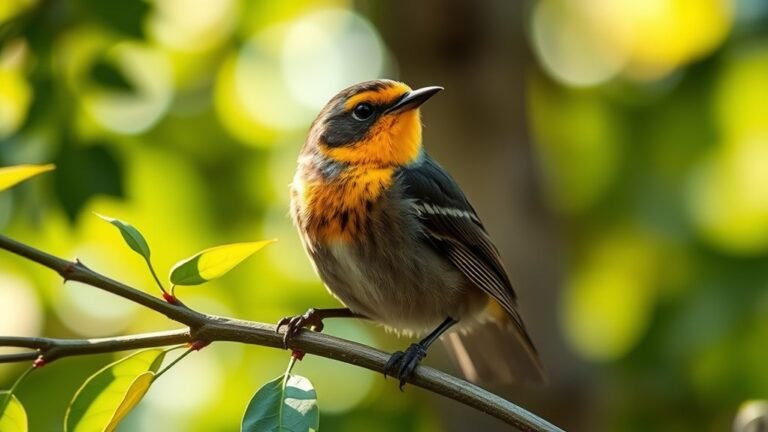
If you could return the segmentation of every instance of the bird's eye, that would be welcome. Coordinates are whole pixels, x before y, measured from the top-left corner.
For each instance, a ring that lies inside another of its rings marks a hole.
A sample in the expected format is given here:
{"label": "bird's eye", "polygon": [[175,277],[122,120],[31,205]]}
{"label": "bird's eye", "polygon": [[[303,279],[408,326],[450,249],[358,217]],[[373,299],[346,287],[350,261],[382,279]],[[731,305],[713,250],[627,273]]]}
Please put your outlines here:
{"label": "bird's eye", "polygon": [[361,103],[356,105],[354,109],[352,114],[355,119],[361,121],[366,120],[372,116],[374,112],[374,109],[371,104],[367,103]]}

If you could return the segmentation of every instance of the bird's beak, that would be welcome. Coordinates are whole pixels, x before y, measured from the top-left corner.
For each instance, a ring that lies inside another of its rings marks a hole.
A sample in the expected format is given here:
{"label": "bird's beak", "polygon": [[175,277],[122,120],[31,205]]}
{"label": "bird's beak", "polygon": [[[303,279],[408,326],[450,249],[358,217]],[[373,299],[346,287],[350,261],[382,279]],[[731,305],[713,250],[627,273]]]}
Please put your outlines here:
{"label": "bird's beak", "polygon": [[401,113],[418,107],[421,105],[434,95],[444,89],[443,87],[435,86],[431,86],[407,92],[393,105],[384,111],[385,114]]}

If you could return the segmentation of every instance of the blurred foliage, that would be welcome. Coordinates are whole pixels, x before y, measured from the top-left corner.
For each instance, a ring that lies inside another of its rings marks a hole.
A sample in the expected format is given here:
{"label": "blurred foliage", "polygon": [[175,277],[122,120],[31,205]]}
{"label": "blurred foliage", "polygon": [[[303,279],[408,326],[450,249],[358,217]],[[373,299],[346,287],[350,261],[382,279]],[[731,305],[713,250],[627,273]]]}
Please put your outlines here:
{"label": "blurred foliage", "polygon": [[562,329],[570,346],[584,358],[599,365],[597,389],[605,393],[600,410],[607,415],[596,422],[600,430],[727,430],[743,400],[768,397],[766,330],[768,323],[768,236],[768,91],[768,4],[760,1],[704,1],[670,0],[603,2],[552,1],[535,2],[532,13],[532,43],[543,70],[532,71],[528,85],[531,119],[546,195],[553,209],[563,218],[570,258],[560,303]]}
{"label": "blurred foliage", "polygon": [[[768,4],[763,0],[540,0],[532,3],[523,23],[504,16],[502,2],[488,2],[486,18],[525,28],[533,57],[526,84],[526,100],[540,191],[557,223],[565,260],[556,319],[569,357],[546,359],[554,380],[535,410],[559,425],[590,425],[584,430],[726,430],[744,402],[768,397],[768,199]],[[184,302],[199,310],[268,322],[315,307],[336,305],[317,280],[287,217],[287,186],[307,127],[326,100],[345,85],[380,76],[398,78],[396,57],[379,33],[414,35],[396,27],[402,23],[364,1],[128,0],[4,0],[0,2],[0,165],[56,163],[57,171],[0,194],[0,229],[8,235],[60,256],[79,257],[91,267],[127,283],[152,291],[154,283],[136,254],[116,242],[114,229],[93,216],[94,211],[132,222],[153,246],[151,260],[162,276],[179,259],[211,245],[278,237],[279,241],[221,279],[183,293]],[[277,350],[219,344],[187,358],[159,381],[125,422],[122,430],[235,431],[254,389],[282,371],[288,354]],[[84,286],[61,283],[57,276],[7,254],[0,254],[0,334],[90,337],[155,330],[169,326],[164,318]],[[332,431],[440,430],[462,426],[444,423],[442,408],[365,371],[309,356],[295,368],[314,383],[321,406],[321,426]],[[59,430],[68,401],[86,377],[116,358],[108,355],[59,361],[30,376],[18,390],[34,431]],[[368,324],[342,321],[328,323],[326,332],[381,347],[401,346]],[[563,417],[559,403],[574,397],[585,398],[582,419]],[[475,117],[447,111],[433,131],[483,116]],[[21,372],[20,367],[2,366],[0,374],[3,389]],[[424,27],[452,34],[450,25],[423,18]],[[561,340],[536,340],[543,347],[559,345]],[[467,81],[467,85],[493,87],[493,82]],[[507,50],[503,40],[488,50]],[[502,62],[471,67],[509,67]]]}

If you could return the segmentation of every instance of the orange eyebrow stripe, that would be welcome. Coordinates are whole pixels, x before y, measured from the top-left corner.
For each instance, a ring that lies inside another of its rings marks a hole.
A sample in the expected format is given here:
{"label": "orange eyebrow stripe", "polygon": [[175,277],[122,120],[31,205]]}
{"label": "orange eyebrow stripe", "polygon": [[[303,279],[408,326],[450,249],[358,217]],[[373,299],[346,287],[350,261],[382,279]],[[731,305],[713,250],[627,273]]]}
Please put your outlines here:
{"label": "orange eyebrow stripe", "polygon": [[373,104],[387,104],[392,102],[399,98],[404,94],[412,90],[411,88],[405,84],[397,82],[385,88],[378,90],[371,90],[360,93],[353,96],[348,99],[345,104],[345,110],[349,111],[358,104],[362,102],[369,102]]}

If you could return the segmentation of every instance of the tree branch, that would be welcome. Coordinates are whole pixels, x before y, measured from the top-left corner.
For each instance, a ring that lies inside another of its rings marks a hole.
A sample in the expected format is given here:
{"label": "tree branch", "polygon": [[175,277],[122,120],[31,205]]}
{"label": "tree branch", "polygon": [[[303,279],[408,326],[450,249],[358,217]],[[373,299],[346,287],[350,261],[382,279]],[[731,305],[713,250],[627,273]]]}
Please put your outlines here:
{"label": "tree branch", "polygon": [[72,356],[115,352],[135,349],[155,347],[186,343],[192,341],[189,328],[175,330],[107,338],[89,339],[64,339],[29,337],[8,337],[0,336],[0,347],[17,347],[34,349],[34,351],[10,354],[0,356],[0,363],[6,363],[33,360],[42,357],[46,363],[65,357]]}
{"label": "tree branch", "polygon": [[[41,357],[48,363],[59,358],[70,356],[121,351],[131,349],[171,345],[199,340],[205,342],[228,341],[283,349],[282,335],[275,332],[274,325],[202,314],[192,310],[180,303],[171,304],[95,272],[78,261],[67,261],[0,235],[0,247],[56,271],[67,280],[73,280],[97,287],[163,314],[171,319],[190,327],[185,329],[101,339],[71,339],[0,337],[0,346],[30,348],[36,351],[0,355],[0,363],[27,361]],[[506,400],[466,381],[426,366],[418,366],[409,383],[460,402],[500,419],[524,431],[562,431],[559,428]],[[290,340],[288,348],[335,360],[382,373],[389,355],[379,350],[354,342],[315,332],[305,331]]]}

